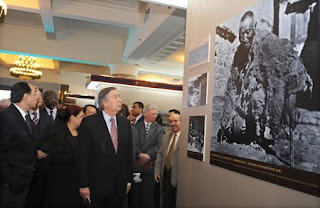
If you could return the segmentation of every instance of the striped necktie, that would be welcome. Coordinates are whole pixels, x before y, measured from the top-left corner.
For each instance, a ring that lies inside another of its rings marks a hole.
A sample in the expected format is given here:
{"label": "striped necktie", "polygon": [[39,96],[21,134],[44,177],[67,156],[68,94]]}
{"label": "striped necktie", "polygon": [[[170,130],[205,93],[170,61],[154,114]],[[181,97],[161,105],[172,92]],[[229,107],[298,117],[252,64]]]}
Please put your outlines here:
{"label": "striped necktie", "polygon": [[39,121],[39,119],[37,115],[37,112],[33,112],[32,115],[33,115],[33,119],[32,120],[35,125],[37,125]]}
{"label": "striped necktie", "polygon": [[150,128],[151,124],[152,123],[146,123],[145,126],[146,134],[147,134]]}

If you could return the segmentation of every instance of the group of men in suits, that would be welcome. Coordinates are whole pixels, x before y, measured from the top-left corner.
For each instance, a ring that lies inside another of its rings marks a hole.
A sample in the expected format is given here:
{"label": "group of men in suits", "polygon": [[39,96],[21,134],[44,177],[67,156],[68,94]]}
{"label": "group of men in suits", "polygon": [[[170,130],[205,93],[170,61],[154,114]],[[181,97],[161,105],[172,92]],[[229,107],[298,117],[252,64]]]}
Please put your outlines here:
{"label": "group of men in suits", "polygon": [[33,121],[34,133],[37,143],[37,160],[36,164],[33,178],[27,198],[26,204],[26,208],[43,208],[45,200],[46,195],[46,189],[48,165],[49,153],[48,155],[49,145],[49,135],[56,129],[64,124],[63,119],[58,116],[58,108],[57,110],[58,98],[56,93],[52,90],[48,90],[44,92],[43,97],[41,92],[38,88],[37,93],[37,104],[35,108],[29,110],[29,114],[32,121]]}
{"label": "group of men in suits", "polygon": [[37,142],[37,161],[33,178],[28,195],[26,204],[26,208],[39,208],[43,207],[44,200],[45,196],[46,170],[46,166],[48,159],[48,135],[51,130],[47,113],[40,109],[43,104],[43,100],[41,92],[37,88],[37,102],[36,106],[28,111],[29,114],[34,126],[34,136]]}
{"label": "group of men in suits", "polygon": [[[132,188],[129,206],[134,208],[143,207],[159,207],[159,202],[157,194],[156,183],[160,183],[162,199],[162,208],[168,208],[175,207],[176,195],[178,164],[179,144],[178,140],[180,136],[180,112],[176,110],[170,110],[168,114],[171,131],[165,134],[162,126],[158,124],[155,120],[158,114],[157,106],[149,103],[143,110],[143,105],[140,101],[133,104],[133,114],[140,117],[140,120],[136,119],[136,121],[133,125],[134,165],[134,173],[135,179]],[[170,167],[164,165],[170,163]]]}
{"label": "group of men in suits", "polygon": [[[126,118],[116,115],[122,106],[119,90],[113,87],[109,87],[101,90],[98,96],[99,112],[83,119],[79,129],[79,148],[77,166],[79,193],[83,200],[91,203],[91,207],[95,208],[114,207],[123,207],[123,199],[132,189],[132,207],[152,207],[155,181],[162,180],[163,195],[167,196],[164,191],[173,189],[172,193],[176,194],[177,156],[177,150],[179,146],[177,140],[180,129],[180,118],[175,115],[169,118],[172,132],[176,133],[174,152],[165,149],[171,149],[171,142],[173,133],[168,134],[163,141],[164,128],[154,121],[158,113],[157,106],[150,104],[145,107],[143,113],[137,114],[139,118],[132,127]],[[25,82],[18,82],[11,89],[11,105],[6,109],[0,111],[0,207],[42,207],[44,196],[46,163],[48,146],[48,134],[54,129],[63,124],[63,121],[58,118],[57,103],[57,96],[55,92],[50,90],[44,93],[43,98],[39,90],[34,86]],[[165,170],[162,164],[169,152],[173,158],[170,169]],[[133,179],[133,173],[140,173],[142,181],[135,183]],[[164,182],[167,181],[168,175],[171,180],[171,187],[167,188]],[[140,102],[136,102],[135,105],[143,110],[144,105]],[[46,107],[40,110],[43,101]],[[173,199],[165,196],[164,200]]]}
{"label": "group of men in suits", "polygon": [[[11,99],[12,104],[8,107],[0,112],[0,207],[23,207],[42,208],[45,196],[46,172],[48,153],[48,136],[54,126],[60,126],[63,122],[56,117],[51,120],[45,109],[47,108],[54,109],[57,102],[57,94],[53,91],[47,91],[42,100],[42,95],[39,89],[31,84],[24,82],[19,82],[11,87]],[[44,100],[46,107],[40,110]]]}

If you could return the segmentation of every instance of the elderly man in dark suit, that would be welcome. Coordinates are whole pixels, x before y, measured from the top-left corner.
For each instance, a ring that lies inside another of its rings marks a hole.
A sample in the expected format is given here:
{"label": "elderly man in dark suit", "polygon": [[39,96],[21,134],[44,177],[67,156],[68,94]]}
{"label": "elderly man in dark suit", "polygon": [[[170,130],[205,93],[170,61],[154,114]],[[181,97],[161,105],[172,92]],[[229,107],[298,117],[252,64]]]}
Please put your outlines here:
{"label": "elderly man in dark suit", "polygon": [[136,180],[132,188],[132,206],[135,208],[145,207],[148,208],[153,206],[154,197],[155,183],[153,173],[155,159],[162,142],[162,138],[164,134],[164,128],[154,121],[158,114],[157,106],[152,104],[148,104],[145,108],[144,113],[144,117],[145,117],[143,122],[139,122],[133,126],[133,133],[134,147],[136,154],[134,169],[134,172],[141,175],[142,181]]}
{"label": "elderly man in dark suit", "polygon": [[29,116],[28,111],[36,106],[37,100],[36,90],[34,86],[25,82],[19,82],[12,86],[11,91],[11,100],[12,104],[7,108],[1,111],[0,112],[0,208],[22,208],[25,206],[25,202],[33,175],[37,154],[37,146],[33,131],[32,122]]}
{"label": "elderly man in dark suit", "polygon": [[173,112],[169,117],[169,121],[171,132],[163,137],[163,142],[157,155],[157,158],[155,164],[154,176],[156,182],[161,182],[161,187],[163,199],[163,208],[176,208],[177,179],[178,173],[179,148],[179,141],[181,124],[180,120],[180,114]]}
{"label": "elderly man in dark suit", "polygon": [[98,101],[101,112],[83,119],[82,123],[79,130],[79,142],[78,173],[80,185],[80,194],[83,199],[91,200],[92,208],[104,208],[108,207],[113,208],[122,207],[123,197],[130,191],[132,180],[132,163],[133,159],[132,146],[132,135],[130,122],[126,118],[115,115],[122,107],[122,103],[119,92],[115,87],[110,87],[101,90],[98,96]]}
{"label": "elderly man in dark suit", "polygon": [[46,112],[39,110],[43,103],[42,95],[40,91],[41,90],[37,90],[37,103],[36,107],[29,110],[29,114],[34,126],[34,132],[37,142],[37,156],[38,158],[34,177],[32,181],[29,193],[27,199],[26,208],[43,208],[44,204],[46,181],[47,170],[48,160],[48,138],[51,128],[49,122],[49,118]]}

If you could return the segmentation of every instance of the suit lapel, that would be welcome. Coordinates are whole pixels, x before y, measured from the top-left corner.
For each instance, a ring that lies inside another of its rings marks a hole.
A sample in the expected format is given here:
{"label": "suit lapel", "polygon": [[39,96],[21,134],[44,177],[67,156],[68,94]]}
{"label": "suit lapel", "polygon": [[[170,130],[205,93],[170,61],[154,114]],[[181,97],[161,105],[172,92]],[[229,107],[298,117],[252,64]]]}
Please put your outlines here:
{"label": "suit lapel", "polygon": [[150,137],[150,135],[154,135],[155,132],[157,128],[156,129],[156,124],[154,123],[152,123],[150,127],[148,132],[147,137]]}
{"label": "suit lapel", "polygon": [[112,148],[113,152],[115,153],[115,152],[112,141],[111,136],[108,129],[106,122],[103,116],[102,112],[101,112],[97,114],[97,121],[98,127],[100,130],[100,131],[103,135],[104,140],[106,141],[110,148]]}
{"label": "suit lapel", "polygon": [[179,149],[180,143],[179,141],[180,141],[180,137],[179,135],[179,140],[175,141],[177,142],[176,143],[175,147],[174,152],[178,150],[176,149]]}
{"label": "suit lapel", "polygon": [[[147,141],[148,134],[146,134],[146,131],[144,122],[140,122],[138,125],[139,131],[141,136],[139,136],[140,138],[140,145]],[[151,125],[149,130],[150,132],[151,127]]]}
{"label": "suit lapel", "polygon": [[[125,146],[123,144],[124,141],[120,138],[124,138],[122,139],[126,138],[125,134],[128,132],[124,131],[125,128],[124,127],[125,123],[124,125],[124,120],[122,119],[118,116],[117,117],[117,123],[118,139],[118,148],[117,152],[119,153],[120,149]],[[122,131],[118,131],[121,129],[122,129]]]}
{"label": "suit lapel", "polygon": [[164,146],[166,151],[165,154],[165,158],[167,154],[167,150],[168,150],[172,135],[172,132],[171,132],[166,136],[169,137],[165,140],[162,141],[167,143],[163,144],[164,145],[166,146]]}
{"label": "suit lapel", "polygon": [[[167,150],[168,150],[170,142],[173,138],[174,137],[172,137],[174,133],[173,132],[169,132],[171,133],[167,136],[169,137],[167,141],[169,142],[165,145],[167,146]],[[174,152],[177,151],[178,147],[179,149],[180,144],[179,140],[181,139],[179,138],[180,139],[176,141]]]}
{"label": "suit lapel", "polygon": [[31,137],[33,137],[33,136],[28,127],[26,122],[17,108],[12,104],[11,103],[10,107],[12,111],[13,111],[16,116],[18,121],[23,128],[28,132]]}

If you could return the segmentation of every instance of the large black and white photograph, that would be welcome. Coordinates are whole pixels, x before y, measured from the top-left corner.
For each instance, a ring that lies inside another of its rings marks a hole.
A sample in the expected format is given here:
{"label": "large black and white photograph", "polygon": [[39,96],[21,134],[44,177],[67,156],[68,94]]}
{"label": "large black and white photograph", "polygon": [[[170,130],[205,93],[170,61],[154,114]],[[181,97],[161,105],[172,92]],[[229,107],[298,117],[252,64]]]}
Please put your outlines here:
{"label": "large black and white photograph", "polygon": [[216,27],[215,47],[214,82],[213,90],[211,150],[210,163],[219,166],[264,180],[314,195],[320,196],[320,159],[320,75],[319,71],[320,43],[320,0],[263,0]]}
{"label": "large black and white photograph", "polygon": [[188,141],[187,154],[187,156],[195,159],[203,161],[204,157],[203,158],[204,153],[205,143],[205,116],[203,115],[201,116],[190,116],[189,119]]}
{"label": "large black and white photograph", "polygon": [[206,105],[207,101],[207,73],[203,73],[203,74],[189,78],[188,87],[188,106],[191,107],[195,106]]}

